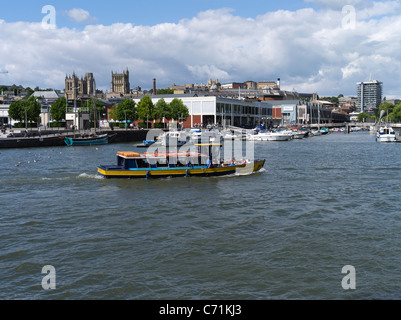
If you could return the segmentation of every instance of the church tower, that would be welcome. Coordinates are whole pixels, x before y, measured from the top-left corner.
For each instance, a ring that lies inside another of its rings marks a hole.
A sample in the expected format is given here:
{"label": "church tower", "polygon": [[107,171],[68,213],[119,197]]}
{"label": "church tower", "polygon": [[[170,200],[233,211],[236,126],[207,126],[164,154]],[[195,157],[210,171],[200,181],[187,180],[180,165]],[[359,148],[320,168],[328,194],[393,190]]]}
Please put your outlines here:
{"label": "church tower", "polygon": [[128,67],[125,72],[124,70],[123,73],[115,73],[112,71],[111,93],[117,93],[123,95],[125,95],[130,93],[129,72]]}

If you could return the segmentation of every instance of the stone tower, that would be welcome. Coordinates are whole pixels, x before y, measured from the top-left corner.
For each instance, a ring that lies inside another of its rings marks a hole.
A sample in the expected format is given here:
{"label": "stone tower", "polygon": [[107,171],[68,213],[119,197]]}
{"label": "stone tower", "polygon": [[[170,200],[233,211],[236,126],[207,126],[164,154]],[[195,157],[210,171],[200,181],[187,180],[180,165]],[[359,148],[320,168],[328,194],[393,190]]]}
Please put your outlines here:
{"label": "stone tower", "polygon": [[92,73],[86,73],[84,78],[79,79],[74,72],[72,76],[66,75],[65,82],[65,96],[68,100],[77,99],[83,97],[89,97],[93,95],[95,86],[95,80]]}
{"label": "stone tower", "polygon": [[111,93],[118,93],[124,95],[128,94],[130,93],[129,72],[128,68],[122,73],[116,73],[112,72]]}

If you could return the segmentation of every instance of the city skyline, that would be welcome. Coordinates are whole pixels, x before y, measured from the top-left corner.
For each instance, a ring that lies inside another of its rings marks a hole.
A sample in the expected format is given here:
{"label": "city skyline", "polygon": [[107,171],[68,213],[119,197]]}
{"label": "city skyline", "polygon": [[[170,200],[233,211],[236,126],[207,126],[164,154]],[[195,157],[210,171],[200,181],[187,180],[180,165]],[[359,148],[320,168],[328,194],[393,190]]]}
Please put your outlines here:
{"label": "city skyline", "polygon": [[[151,90],[153,78],[157,78],[158,88],[168,87],[173,84],[206,83],[209,78],[218,79],[221,83],[280,79],[283,90],[302,92],[317,92],[320,96],[355,95],[358,82],[374,79],[384,82],[383,96],[394,98],[401,96],[399,85],[401,51],[397,40],[401,14],[401,1],[345,1],[315,0],[272,2],[268,1],[258,1],[251,7],[239,1],[206,1],[189,6],[180,0],[168,5],[161,1],[148,2],[142,1],[129,2],[117,0],[112,7],[90,1],[81,4],[74,0],[62,4],[54,3],[56,17],[54,29],[43,29],[42,21],[47,15],[41,11],[44,5],[42,1],[19,1],[18,5],[11,3],[0,13],[0,71],[9,71],[0,75],[0,84],[62,89],[66,74],[92,72],[97,80],[97,87],[102,90],[110,90],[110,70],[130,70],[130,83],[132,88],[137,86]],[[343,10],[345,5],[351,5],[355,12]]]}

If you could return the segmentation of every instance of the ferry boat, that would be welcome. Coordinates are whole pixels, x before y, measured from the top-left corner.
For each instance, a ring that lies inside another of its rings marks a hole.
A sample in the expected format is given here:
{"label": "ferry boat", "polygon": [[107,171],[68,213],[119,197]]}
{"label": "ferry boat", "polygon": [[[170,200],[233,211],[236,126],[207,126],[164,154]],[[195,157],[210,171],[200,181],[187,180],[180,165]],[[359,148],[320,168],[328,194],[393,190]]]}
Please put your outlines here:
{"label": "ferry boat", "polygon": [[[107,178],[152,178],[175,177],[183,177],[196,176],[201,177],[220,176],[234,174],[249,174],[260,170],[264,167],[265,160],[257,160],[253,161],[247,160],[243,160],[239,162],[233,161],[226,163],[222,163],[220,159],[220,152],[216,150],[221,148],[221,144],[210,143],[208,144],[195,144],[199,152],[176,152],[160,151],[140,153],[132,152],[117,152],[117,165],[102,165],[98,167],[98,173]],[[202,152],[206,149],[208,153]]]}

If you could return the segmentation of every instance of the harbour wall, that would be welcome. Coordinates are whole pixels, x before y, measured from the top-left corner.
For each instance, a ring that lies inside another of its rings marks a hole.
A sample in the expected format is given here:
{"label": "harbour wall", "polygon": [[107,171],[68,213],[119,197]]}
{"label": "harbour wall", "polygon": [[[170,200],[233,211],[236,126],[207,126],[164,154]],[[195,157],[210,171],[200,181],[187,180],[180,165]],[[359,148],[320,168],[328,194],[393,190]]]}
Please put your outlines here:
{"label": "harbour wall", "polygon": [[[6,138],[0,139],[0,148],[28,148],[45,147],[66,146],[64,139],[66,137],[74,137],[74,133],[70,131],[56,131],[52,132],[50,131],[42,133],[40,137],[36,131],[30,131],[30,137],[25,137],[21,134],[16,134],[15,138]],[[99,134],[109,134],[109,143],[113,143],[136,142],[145,140],[148,130],[108,130],[106,131],[96,132]]]}

